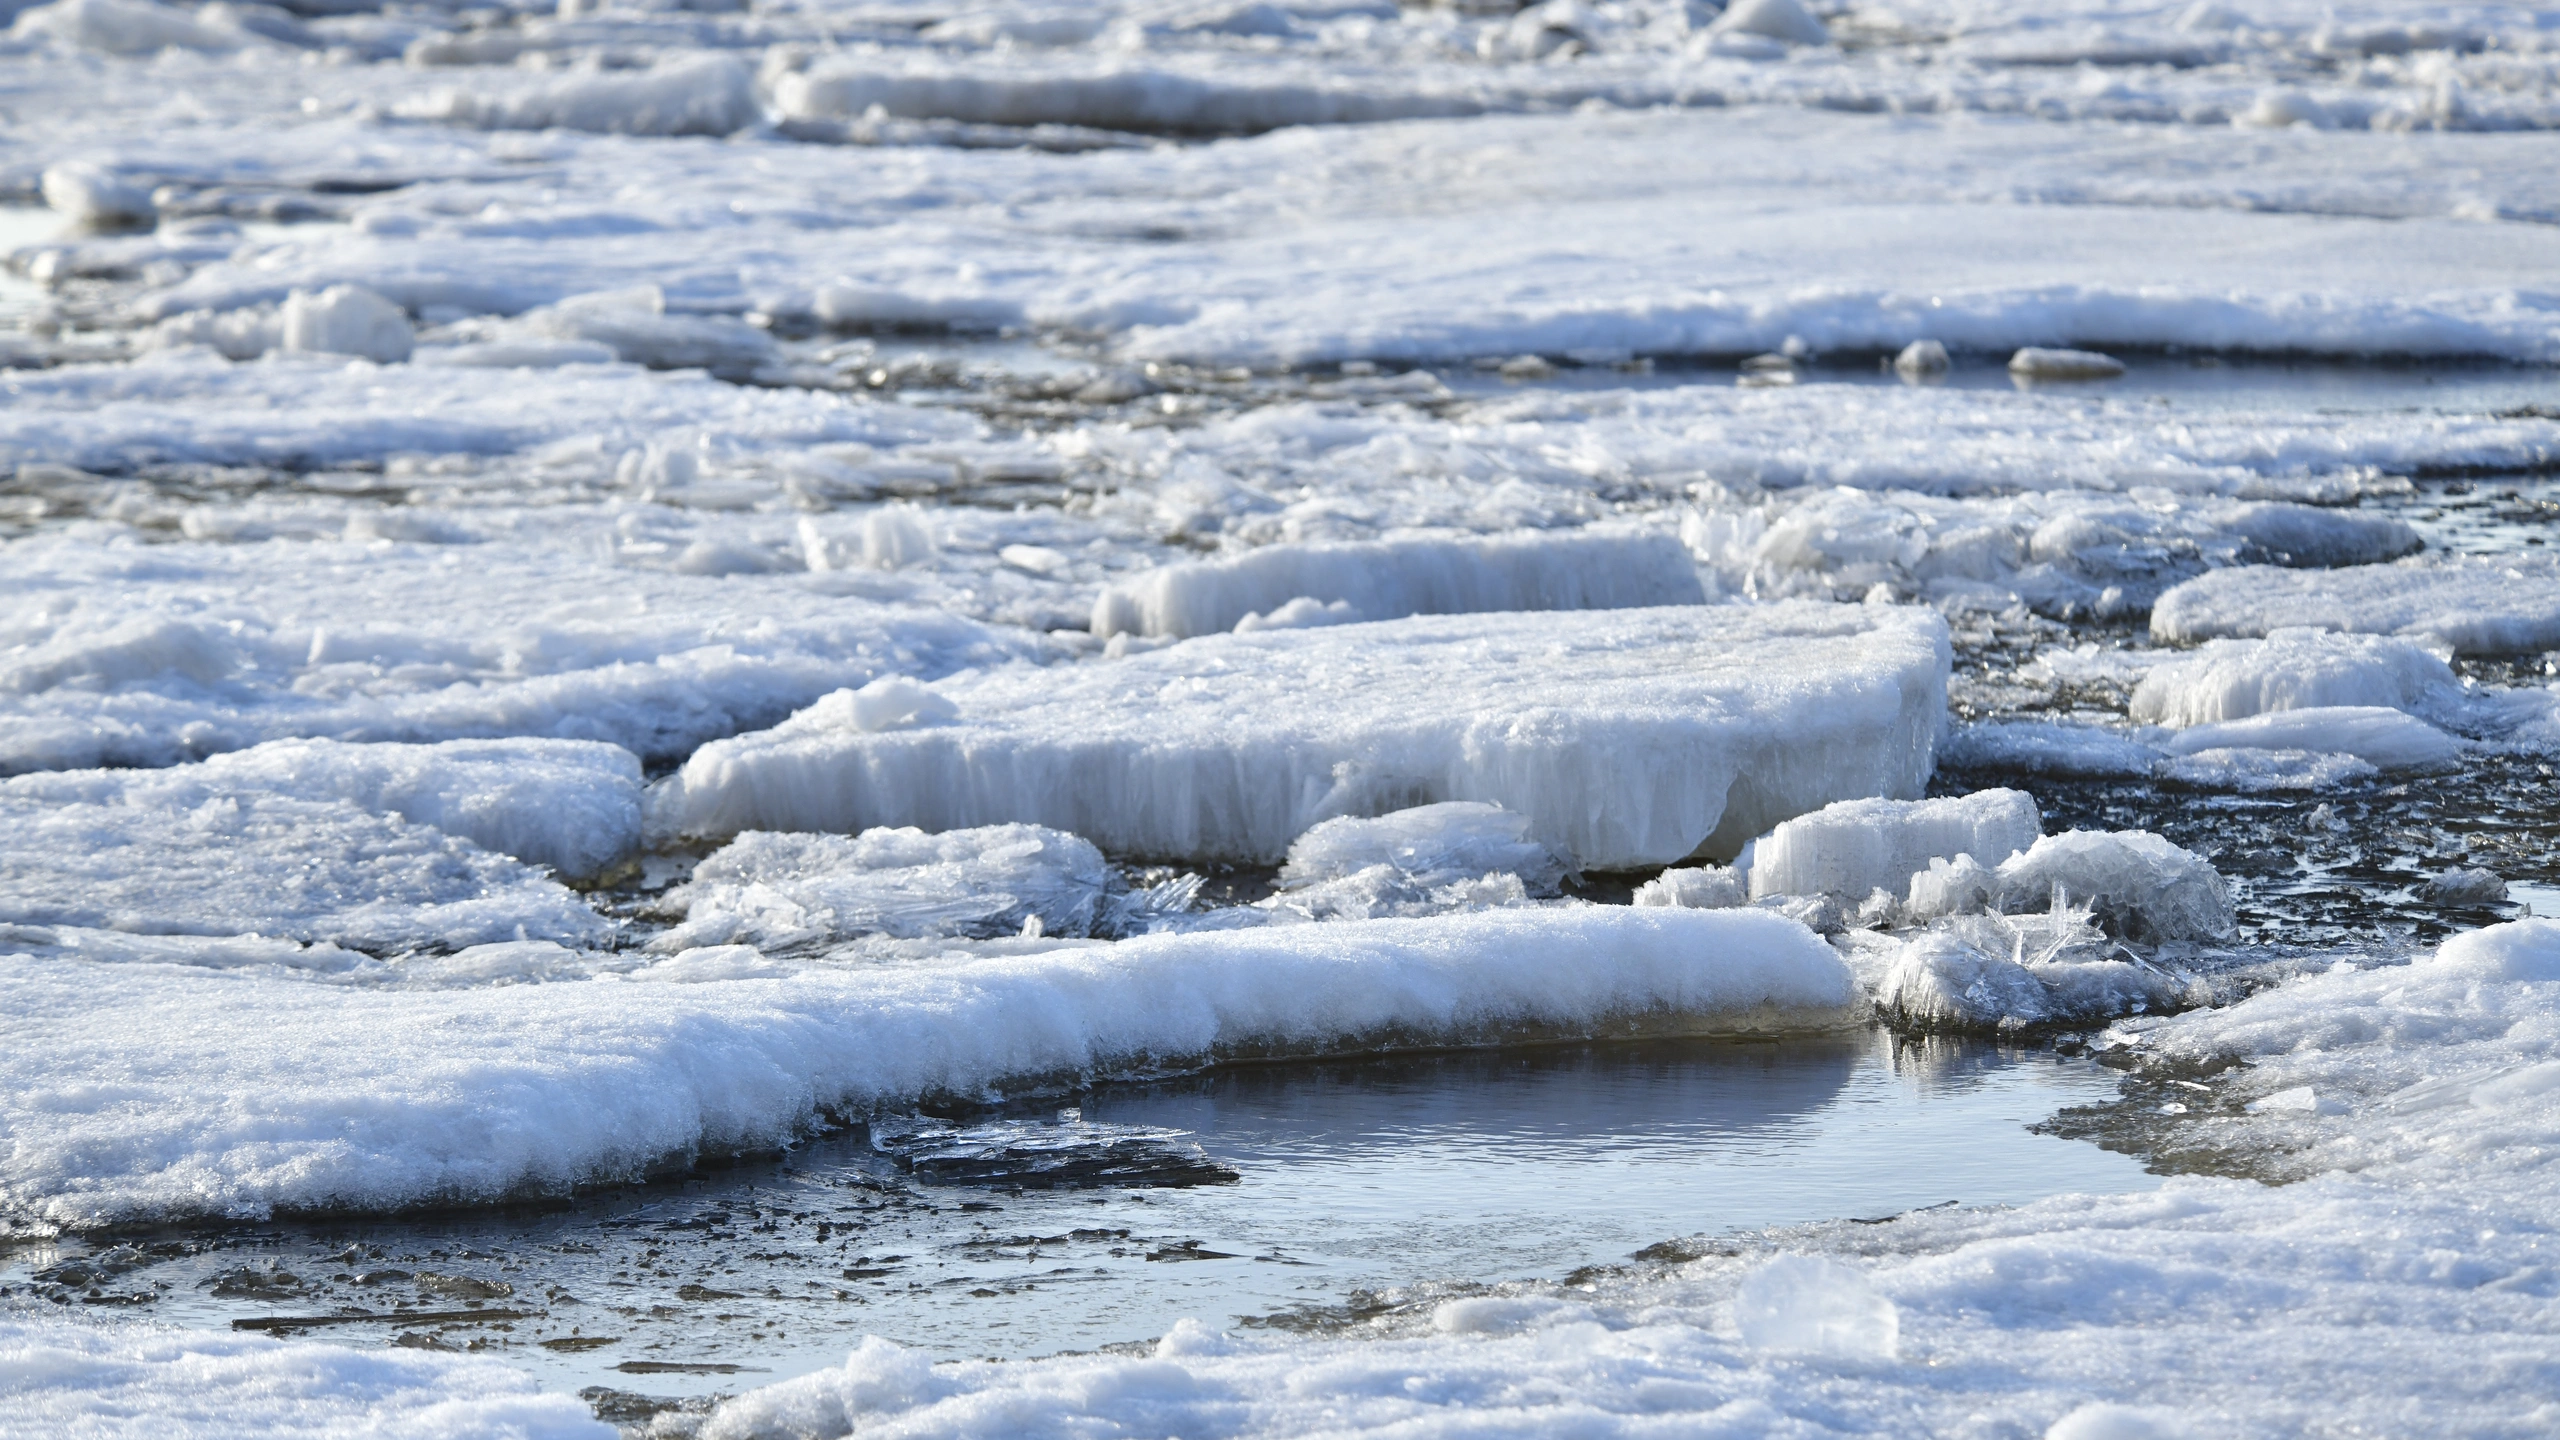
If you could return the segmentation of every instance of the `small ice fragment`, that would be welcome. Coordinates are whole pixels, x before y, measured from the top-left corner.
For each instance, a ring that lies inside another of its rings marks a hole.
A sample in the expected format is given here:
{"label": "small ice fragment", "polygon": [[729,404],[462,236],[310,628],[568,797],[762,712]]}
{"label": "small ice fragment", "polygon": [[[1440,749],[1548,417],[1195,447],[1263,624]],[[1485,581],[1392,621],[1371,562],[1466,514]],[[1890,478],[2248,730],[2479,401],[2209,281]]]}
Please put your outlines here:
{"label": "small ice fragment", "polygon": [[911,504],[895,504],[876,509],[863,517],[860,527],[860,549],[863,563],[874,569],[892,570],[925,563],[935,556],[939,548],[920,508]]}
{"label": "small ice fragment", "polygon": [[958,709],[950,700],[907,676],[881,676],[857,690],[840,690],[817,702],[831,711],[831,717],[849,720],[853,728],[864,733],[875,733],[957,717]]}
{"label": "small ice fragment", "polygon": [[1893,365],[1896,372],[1905,378],[1918,378],[1945,374],[1951,367],[1950,355],[1942,343],[1933,339],[1920,339],[1910,343],[1896,356]]}
{"label": "small ice fragment", "polygon": [[310,352],[352,355],[386,364],[408,361],[414,347],[414,333],[406,312],[379,294],[355,285],[336,285],[317,293],[295,289],[283,305],[281,320],[281,348],[290,352]]}
{"label": "small ice fragment", "polygon": [[2235,117],[2233,124],[2242,128],[2288,128],[2296,126],[2324,130],[2333,128],[2337,122],[2325,106],[2300,89],[2284,88],[2262,92],[2248,109]]}
{"label": "small ice fragment", "polygon": [[2081,381],[2118,378],[2126,372],[2122,361],[2098,352],[2073,349],[2027,347],[2016,351],[2007,367],[2013,376],[2033,381]]}
{"label": "small ice fragment", "polygon": [[2333,1115],[2345,1113],[2346,1107],[2340,1102],[2320,1098],[2312,1086],[2299,1086],[2276,1092],[2248,1104],[2245,1108],[2251,1113],[2291,1113]]}
{"label": "small ice fragment", "polygon": [[1634,905],[1708,909],[1732,908],[1746,903],[1747,888],[1740,870],[1718,866],[1668,869],[1633,892]]}
{"label": "small ice fragment", "polygon": [[1991,789],[1963,796],[1921,801],[1846,800],[1785,822],[1754,844],[1748,884],[1753,898],[1781,894],[1862,897],[1878,887],[1903,894],[1913,876],[1934,860],[1969,854],[1994,865],[2036,843],[2043,831],[2034,798],[2016,789]]}
{"label": "small ice fragment", "polygon": [[1744,1343],[1758,1349],[1825,1355],[1841,1359],[1892,1360],[1898,1349],[1899,1317],[1894,1303],[1875,1291],[1858,1269],[1827,1258],[1787,1254],[1771,1260],[1743,1282],[1735,1297],[1735,1320]]}
{"label": "small ice fragment", "polygon": [[1514,381],[1535,381],[1550,378],[1555,372],[1554,366],[1542,357],[1535,354],[1522,354],[1503,361],[1497,370],[1501,378]]}
{"label": "small ice fragment", "polygon": [[2432,878],[2417,888],[2418,898],[2427,903],[2449,906],[2478,907],[2504,903],[2508,896],[2506,882],[2492,871],[2479,868],[2457,868]]}
{"label": "small ice fragment", "polygon": [[156,207],[148,188],[124,179],[104,167],[89,162],[69,161],[49,166],[41,176],[41,189],[47,206],[80,223],[93,226],[144,225],[156,219]]}
{"label": "small ice fragment", "polygon": [[1516,874],[1532,891],[1551,895],[1567,873],[1567,864],[1547,846],[1530,836],[1530,818],[1489,802],[1451,801],[1411,808],[1372,818],[1340,817],[1313,826],[1292,843],[1279,877],[1282,887],[1295,888],[1344,878],[1383,864],[1425,883],[1446,883],[1498,873]]}
{"label": "small ice fragment", "polygon": [[1831,38],[1826,27],[1797,0],[1737,0],[1708,28],[1715,33],[1756,35],[1788,44],[1817,46],[1828,44]]}
{"label": "small ice fragment", "polygon": [[998,558],[1003,564],[1018,570],[1041,576],[1056,576],[1067,570],[1071,563],[1067,556],[1052,548],[1026,544],[1008,544],[999,549]]}

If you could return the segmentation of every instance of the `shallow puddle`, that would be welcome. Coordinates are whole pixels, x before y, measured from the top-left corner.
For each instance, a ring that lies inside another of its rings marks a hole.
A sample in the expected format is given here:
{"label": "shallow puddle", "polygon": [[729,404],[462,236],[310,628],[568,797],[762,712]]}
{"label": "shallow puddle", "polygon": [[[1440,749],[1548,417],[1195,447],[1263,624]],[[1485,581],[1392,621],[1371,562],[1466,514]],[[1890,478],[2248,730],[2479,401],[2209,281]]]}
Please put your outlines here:
{"label": "shallow puddle", "polygon": [[339,1341],[498,1350],[553,1385],[673,1397],[734,1388],[829,1365],[871,1333],[948,1356],[1027,1356],[1149,1340],[1186,1315],[1220,1324],[1323,1324],[1508,1279],[1560,1280],[1671,1238],[1843,1217],[1873,1219],[1942,1203],[2009,1204],[2055,1193],[2135,1190],[2157,1183],[2129,1158],[2027,1131],[2034,1121],[2114,1095],[2115,1075],[2084,1061],[1968,1040],[1903,1041],[1875,1032],[1772,1043],[1672,1042],[1254,1067],[1086,1092],[1073,1108],[910,1122],[832,1137],[773,1162],[591,1197],[570,1208],[406,1220],[188,1228],[18,1249],[0,1262],[8,1299],[117,1310],[163,1322],[320,1335]]}

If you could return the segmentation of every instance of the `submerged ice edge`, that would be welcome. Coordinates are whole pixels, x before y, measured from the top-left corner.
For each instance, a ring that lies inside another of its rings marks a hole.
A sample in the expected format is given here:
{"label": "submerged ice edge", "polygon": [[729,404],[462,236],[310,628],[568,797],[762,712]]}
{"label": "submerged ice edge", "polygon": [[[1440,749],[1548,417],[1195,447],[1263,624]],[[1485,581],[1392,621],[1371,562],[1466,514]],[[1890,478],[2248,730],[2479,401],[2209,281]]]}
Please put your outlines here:
{"label": "submerged ice edge", "polygon": [[[1016,1089],[1235,1060],[1627,1034],[1779,1033],[1854,1022],[1860,998],[1846,964],[1810,932],[1776,915],[1571,907],[1181,935],[934,966],[810,972],[783,979],[725,979],[707,962],[691,985],[608,980],[463,991],[342,991],[315,1009],[307,985],[265,977],[16,958],[0,974],[9,1043],[0,1052],[12,1153],[0,1166],[0,1187],[21,1224],[86,1227],[179,1214],[262,1214],[281,1207],[386,1210],[436,1201],[483,1201],[637,1176],[700,1155],[783,1144],[825,1116],[943,1096],[982,1100]],[[123,1017],[111,1035],[90,1022],[103,1006]]]}

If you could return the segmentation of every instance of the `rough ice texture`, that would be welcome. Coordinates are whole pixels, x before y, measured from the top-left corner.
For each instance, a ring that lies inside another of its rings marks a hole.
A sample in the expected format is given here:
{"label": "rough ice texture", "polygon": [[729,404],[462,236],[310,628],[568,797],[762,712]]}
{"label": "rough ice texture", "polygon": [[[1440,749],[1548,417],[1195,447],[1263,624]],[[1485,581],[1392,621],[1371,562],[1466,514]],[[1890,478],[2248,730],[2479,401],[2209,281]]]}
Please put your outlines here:
{"label": "rough ice texture", "polygon": [[331,1440],[358,1434],[383,1440],[614,1440],[617,1432],[572,1395],[542,1392],[532,1377],[501,1359],[380,1346],[363,1347],[139,1325],[108,1328],[45,1316],[0,1317],[0,1376],[6,1376],[7,1428],[24,1435],[262,1437],[268,1440]]}
{"label": "rough ice texture", "polygon": [[2219,637],[2264,636],[2282,629],[2306,626],[2435,642],[2463,654],[2523,653],[2560,647],[2560,560],[2552,557],[2446,555],[2316,574],[2257,566],[2222,570],[2186,582],[2164,594],[2152,612],[2151,629],[2156,640],[2191,644]]}
{"label": "rough ice texture", "polygon": [[1955,729],[1942,749],[1941,762],[1948,767],[2069,776],[2137,776],[2151,773],[2163,759],[2159,750],[2105,728],[2043,721],[1985,721]]}
{"label": "rough ice texture", "polygon": [[1073,831],[1116,854],[1273,863],[1313,823],[1449,800],[1483,800],[1531,817],[1531,835],[1587,869],[1669,863],[1842,797],[1914,794],[1925,782],[1942,719],[1950,650],[1942,621],[1912,608],[1794,604],[1481,615],[1207,637],[1114,662],[1000,670],[942,685],[956,720],[866,731],[848,693],[831,697],[772,730],[706,746],[652,796],[651,823],[664,833],[716,837],[750,828],[855,831],[877,824],[946,829],[1016,820]]}
{"label": "rough ice texture", "polygon": [[662,136],[730,134],[756,121],[761,113],[747,65],[731,55],[707,55],[637,72],[590,74],[519,87],[495,96],[457,88],[445,89],[406,109],[411,116],[492,129],[539,130],[557,128],[601,133]]}
{"label": "rough ice texture", "polygon": [[2242,719],[2196,725],[2175,734],[2163,744],[2169,754],[2181,756],[2232,749],[2250,749],[2350,755],[2382,770],[2439,769],[2457,761],[2465,749],[2460,740],[2398,709],[2367,705],[2345,705],[2279,710]]}
{"label": "rough ice texture", "polygon": [[2183,980],[2109,945],[2076,914],[2057,912],[2027,917],[1982,916],[1941,923],[1907,938],[1883,942],[1895,951],[1872,988],[1877,1013],[1899,1029],[2008,1032],[2062,1024],[2084,1025],[2146,1010],[2174,1008],[2189,997]]}
{"label": "rough ice texture", "polygon": [[[2011,912],[2067,905],[2091,909],[2111,933],[2146,942],[2226,940],[2237,926],[2224,881],[2205,859],[2152,833],[2139,831],[2105,832],[2076,830],[2042,838],[1992,871],[1991,904]],[[1940,901],[1923,905],[1925,873],[1914,876],[1910,893],[1914,914],[1941,913],[1955,907],[1960,890],[1939,882]]]}
{"label": "rough ice texture", "polygon": [[2442,658],[2417,642],[2387,636],[2353,635],[2313,629],[2277,629],[2262,640],[2213,640],[2192,654],[2171,659],[2148,672],[2131,695],[2130,714],[2137,721],[2180,727],[2243,719],[2269,712],[2338,706],[2379,706],[2425,713],[2458,699],[2461,684]]}
{"label": "rough ice texture", "polygon": [[1408,809],[1372,818],[1338,817],[1313,826],[1291,843],[1278,879],[1285,886],[1303,886],[1339,879],[1380,864],[1420,877],[1445,879],[1474,878],[1494,871],[1516,874],[1531,888],[1551,893],[1568,869],[1553,851],[1529,837],[1529,817],[1483,802],[1452,801]]}
{"label": "rough ice texture", "polygon": [[383,1209],[437,1199],[479,1200],[639,1174],[697,1154],[781,1141],[829,1106],[859,1109],[1241,1057],[1629,1032],[1758,1030],[1839,1023],[1855,989],[1841,960],[1801,926],[1761,913],[1574,907],[1140,938],[1036,953],[733,980],[716,963],[692,966],[698,983],[646,984],[617,979],[453,991],[318,990],[307,981],[19,957],[0,965],[0,1123],[13,1142],[0,1164],[0,1205],[25,1220],[76,1226],[183,1213],[256,1214],[277,1206]]}
{"label": "rough ice texture", "polygon": [[1744,904],[1748,898],[1746,878],[1738,869],[1718,866],[1667,869],[1635,890],[1631,903],[1640,906],[1670,906],[1706,909],[1732,908]]}
{"label": "rough ice texture", "polygon": [[1785,822],[1753,843],[1748,873],[1750,896],[1832,894],[1860,901],[1877,888],[1899,895],[1932,860],[1969,856],[1986,865],[1997,865],[2037,842],[2042,833],[2041,815],[2033,798],[2020,790],[1992,789],[1961,796],[1919,801],[1861,800],[1840,802]]}
{"label": "rough ice texture", "polygon": [[161,765],[289,736],[424,742],[466,737],[539,736],[610,741],[647,758],[678,758],[706,739],[776,720],[833,689],[890,671],[931,675],[1039,651],[1035,638],[927,610],[823,593],[786,578],[771,592],[712,576],[655,572],[523,546],[277,540],[251,544],[88,545],[50,538],[12,544],[0,586],[0,771],[116,764]]}
{"label": "rough ice texture", "polygon": [[629,755],[606,746],[572,745],[564,757],[502,746],[443,748],[289,745],[248,752],[231,763],[162,770],[38,773],[0,782],[1,921],[171,935],[266,935],[384,952],[531,937],[572,942],[600,940],[607,926],[579,897],[525,864],[459,837],[474,830],[576,863],[616,860],[633,835],[637,773]]}
{"label": "rough ice texture", "polygon": [[1531,532],[1483,537],[1417,537],[1365,542],[1268,546],[1242,554],[1165,566],[1111,585],[1095,601],[1091,629],[1099,636],[1129,633],[1189,637],[1231,630],[1250,617],[1268,617],[1298,599],[1348,606],[1333,622],[1489,611],[1615,609],[1705,602],[1693,560],[1676,538],[1663,533]]}
{"label": "rough ice texture", "polygon": [[854,837],[749,831],[697,865],[691,880],[664,896],[662,907],[683,915],[683,923],[651,942],[650,949],[671,953],[697,946],[747,943],[768,951],[874,933],[903,938],[934,936],[981,938],[1021,933],[1036,918],[1036,934],[1090,936],[1104,920],[1113,874],[1098,850],[1079,837],[1029,825],[1001,825],[930,835],[915,829],[873,829]]}

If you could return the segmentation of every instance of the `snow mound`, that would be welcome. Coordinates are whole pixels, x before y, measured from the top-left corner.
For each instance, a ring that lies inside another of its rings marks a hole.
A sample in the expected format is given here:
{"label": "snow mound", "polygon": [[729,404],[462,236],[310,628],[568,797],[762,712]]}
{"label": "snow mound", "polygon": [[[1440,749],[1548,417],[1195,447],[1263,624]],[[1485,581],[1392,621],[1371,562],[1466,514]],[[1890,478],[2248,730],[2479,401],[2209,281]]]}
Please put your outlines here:
{"label": "snow mound", "polygon": [[1854,1266],[1822,1256],[1782,1254],[1760,1266],[1738,1286],[1734,1302],[1736,1327],[1743,1344],[1758,1349],[1868,1361],[1892,1361],[1898,1354],[1900,1317],[1893,1303],[1875,1290]]}
{"label": "snow mound", "polygon": [[936,936],[983,938],[1019,934],[1087,937],[1104,925],[1113,874],[1098,850],[1078,837],[1031,825],[1001,825],[930,835],[915,829],[873,829],[855,837],[746,832],[698,865],[688,883],[666,894],[661,907],[684,916],[683,924],[650,942],[651,951],[674,953],[699,946],[747,943],[769,951],[875,933],[901,938]]}
{"label": "snow mound", "polygon": [[678,61],[645,71],[587,74],[493,96],[451,87],[406,110],[411,118],[435,120],[493,130],[535,130],[557,128],[597,133],[653,136],[728,135],[755,123],[762,115],[749,66],[733,56],[714,54]]}
{"label": "snow mound", "polygon": [[1454,800],[1486,801],[1530,817],[1530,835],[1584,869],[1663,865],[1850,795],[1910,795],[1924,783],[1943,716],[1949,646],[1941,619],[1911,608],[1793,604],[1478,615],[1204,637],[1114,662],[990,671],[939,685],[957,718],[882,732],[861,729],[845,692],[770,730],[705,746],[651,796],[650,822],[658,834],[720,838],[749,828],[854,832],[879,824],[947,830],[1016,820],[1071,831],[1118,855],[1274,863],[1316,822]]}
{"label": "snow mound", "polygon": [[2193,644],[2219,637],[2257,637],[2292,628],[2324,628],[2362,634],[2399,636],[2447,647],[2460,654],[2513,654],[2560,648],[2560,557],[2427,556],[2388,565],[2359,566],[2314,574],[2253,565],[2218,571],[2187,581],[2163,594],[2152,613],[2153,638],[2168,643]]}
{"label": "snow mound", "polygon": [[1783,823],[1753,844],[1748,872],[1750,896],[1832,895],[1860,901],[1878,888],[1898,894],[1933,861],[1966,856],[1994,866],[2035,844],[2042,833],[2041,815],[2032,797],[2018,790],[1992,789],[1961,796],[1919,801],[1870,799],[1843,801]]}
{"label": "snow mound", "polygon": [[573,1396],[542,1392],[535,1378],[501,1359],[385,1346],[357,1347],[247,1335],[137,1326],[108,1328],[40,1316],[0,1318],[0,1371],[9,1374],[10,1425],[29,1434],[255,1435],[272,1440],[331,1440],[356,1433],[385,1440],[613,1440],[618,1433]]}
{"label": "snow mound", "polygon": [[371,770],[359,760],[306,780],[285,768],[251,767],[237,787],[203,771],[37,774],[0,782],[0,866],[11,878],[0,894],[0,921],[167,935],[266,935],[386,952],[535,937],[576,943],[602,940],[607,924],[574,895],[527,865],[431,827],[375,812],[329,792],[343,787],[509,828],[502,816],[459,813],[475,797],[436,790],[458,770],[431,766],[423,784],[403,786],[396,766]]}
{"label": "snow mound", "polygon": [[2213,640],[2194,653],[2161,664],[2146,674],[2131,696],[2130,715],[2137,721],[2181,727],[2244,719],[2271,712],[2343,706],[2420,710],[2444,705],[2460,695],[2460,683],[2444,660],[2420,644],[2387,636],[2348,635],[2322,630],[2292,628],[2275,630],[2262,640]]}
{"label": "snow mound", "polygon": [[66,161],[46,167],[40,178],[40,188],[47,207],[75,221],[94,226],[151,224],[158,210],[147,187],[127,179],[105,167],[90,162]]}
{"label": "snow mound", "polygon": [[2345,705],[2279,710],[2235,720],[2193,726],[2170,737],[2163,746],[2171,755],[2190,756],[2209,751],[2250,749],[2352,756],[2382,770],[2439,769],[2457,762],[2466,748],[2460,740],[2400,710],[2371,705]]}
{"label": "snow mound", "polygon": [[648,984],[619,979],[457,990],[321,990],[304,980],[22,957],[0,967],[0,1124],[13,1142],[0,1157],[0,1206],[25,1219],[78,1227],[171,1214],[262,1214],[275,1207],[392,1208],[437,1199],[480,1201],[652,1173],[702,1155],[787,1140],[827,1109],[859,1111],[939,1097],[979,1098],[1219,1060],[1611,1034],[1758,1033],[1842,1024],[1853,1012],[1856,985],[1839,957],[1802,927],[1763,913],[1575,906],[1134,939],[919,964],[810,969],[787,977]]}
{"label": "snow mound", "polygon": [[1669,535],[1581,531],[1474,537],[1418,537],[1377,541],[1271,545],[1238,555],[1164,566],[1109,586],[1095,600],[1091,629],[1099,637],[1127,633],[1191,637],[1242,628],[1274,628],[1281,611],[1313,602],[1325,623],[1473,612],[1608,609],[1705,603],[1694,564],[1680,542]]}

